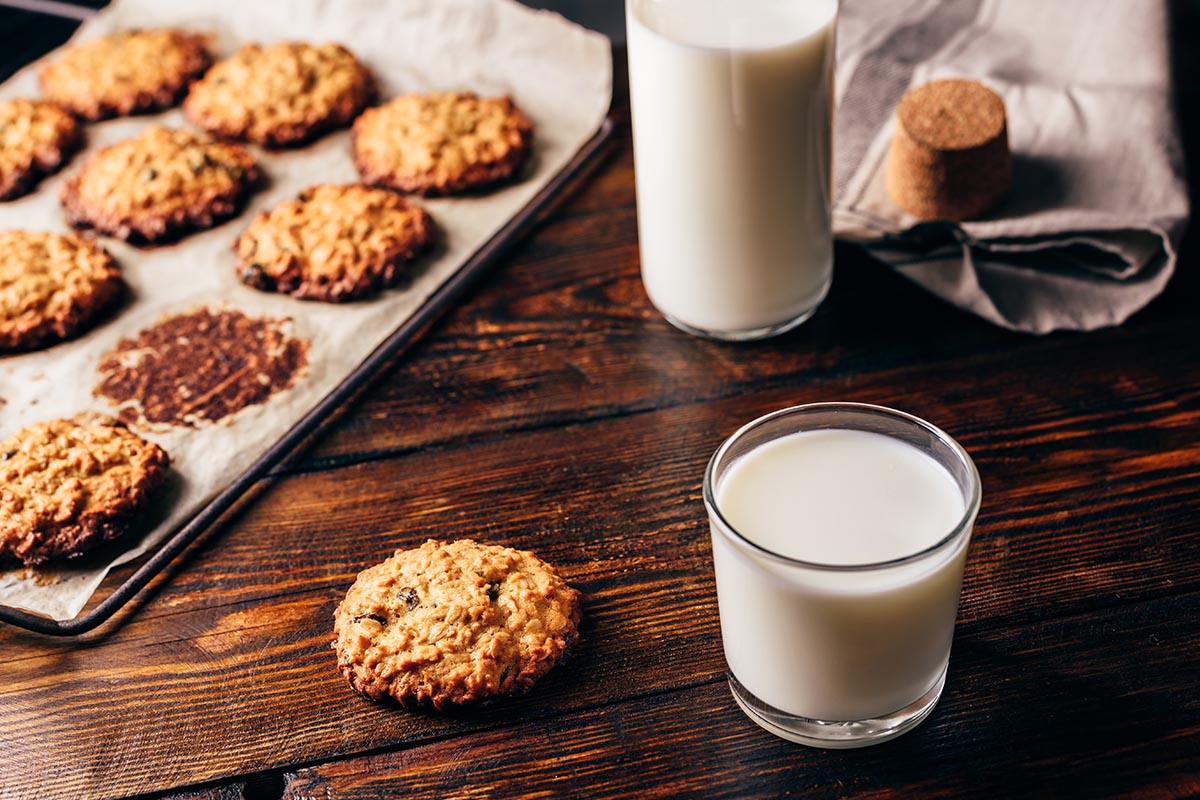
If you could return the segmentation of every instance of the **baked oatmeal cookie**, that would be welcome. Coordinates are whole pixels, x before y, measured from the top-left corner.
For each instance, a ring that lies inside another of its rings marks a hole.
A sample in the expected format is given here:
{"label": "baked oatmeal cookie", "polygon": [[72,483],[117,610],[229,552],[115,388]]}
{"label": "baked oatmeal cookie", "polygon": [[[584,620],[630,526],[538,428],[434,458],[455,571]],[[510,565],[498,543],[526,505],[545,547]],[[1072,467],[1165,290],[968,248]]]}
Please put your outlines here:
{"label": "baked oatmeal cookie", "polygon": [[330,43],[319,46],[294,42],[284,42],[265,47],[256,44],[248,45],[231,58],[218,63],[200,80],[193,84],[184,103],[184,111],[194,124],[218,135],[245,140],[272,147],[296,146],[311,140],[329,130],[347,126],[375,97],[375,83],[370,73],[345,47]]}
{"label": "baked oatmeal cookie", "polygon": [[363,113],[353,126],[353,156],[359,172],[366,182],[403,191],[429,195],[444,195],[481,187],[511,178],[520,170],[531,150],[533,125],[508,97],[481,98],[471,93],[407,94]]}
{"label": "baked oatmeal cookie", "polygon": [[236,214],[259,179],[259,170],[253,157],[241,146],[219,142],[200,134],[153,125],[136,137],[102,149],[91,156],[80,171],[63,184],[61,198],[70,222],[77,227],[92,228],[139,244],[164,241],[190,231],[208,228]]}
{"label": "baked oatmeal cookie", "polygon": [[71,558],[127,532],[166,478],[170,459],[161,447],[140,438],[116,420],[88,413],[72,419],[58,419],[25,428],[0,443],[0,560],[17,560],[32,565],[51,560]]}
{"label": "baked oatmeal cookie", "polygon": [[123,294],[124,285],[120,271],[110,255],[98,245],[75,235],[25,231],[0,231],[0,351],[34,349],[52,342],[69,338],[87,328]]}
{"label": "baked oatmeal cookie", "polygon": [[337,302],[363,297],[395,283],[401,276],[406,265],[432,241],[433,222],[425,210],[389,190],[356,185],[323,184],[302,191],[296,199],[282,203],[270,211],[261,213],[235,243],[238,274],[245,283],[261,290],[278,292],[303,299]]}
{"label": "baked oatmeal cookie", "polygon": [[82,129],[75,117],[60,107],[50,102],[24,99],[15,99],[0,102],[0,201],[13,199],[29,192],[41,177],[55,172],[83,143]]}
{"label": "baked oatmeal cookie", "polygon": [[525,691],[558,662],[576,638],[581,614],[580,593],[566,584],[551,567],[529,552],[463,540],[448,542],[430,540],[418,548],[396,552],[391,558],[362,572],[335,612],[334,642],[339,668],[354,689],[377,701],[389,696],[409,707],[430,705],[439,710]]}
{"label": "baked oatmeal cookie", "polygon": [[181,98],[192,81],[201,75],[212,64],[205,37],[168,29],[124,31],[69,48],[61,58],[46,65],[40,73],[41,88],[46,97],[80,116],[93,121],[169,108]]}

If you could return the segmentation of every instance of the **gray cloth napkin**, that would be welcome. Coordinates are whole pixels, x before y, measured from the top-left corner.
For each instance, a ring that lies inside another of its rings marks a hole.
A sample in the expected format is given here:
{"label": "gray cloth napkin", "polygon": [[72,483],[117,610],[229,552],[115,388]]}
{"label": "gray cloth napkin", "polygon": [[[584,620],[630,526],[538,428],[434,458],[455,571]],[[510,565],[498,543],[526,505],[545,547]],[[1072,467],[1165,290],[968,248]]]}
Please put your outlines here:
{"label": "gray cloth napkin", "polygon": [[[1175,267],[1176,247],[1189,214],[1183,160],[1170,89],[1166,10],[1164,0],[841,0],[837,86],[835,230],[839,237],[856,241],[905,276],[952,303],[1007,328],[1040,334],[1059,329],[1089,330],[1119,324],[1161,292]],[[883,176],[896,106],[905,90],[945,76],[975,78],[999,93],[1006,105],[1014,162],[1013,185],[1007,201],[987,218],[976,222],[922,224],[896,207],[884,191]]]}

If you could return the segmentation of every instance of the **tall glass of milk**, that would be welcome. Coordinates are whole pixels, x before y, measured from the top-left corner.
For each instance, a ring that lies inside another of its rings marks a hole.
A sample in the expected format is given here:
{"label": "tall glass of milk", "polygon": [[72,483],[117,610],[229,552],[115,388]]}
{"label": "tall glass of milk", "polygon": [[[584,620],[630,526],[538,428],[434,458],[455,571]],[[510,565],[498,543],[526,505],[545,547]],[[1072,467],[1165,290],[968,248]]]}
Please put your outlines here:
{"label": "tall glass of milk", "polygon": [[782,333],[809,319],[828,291],[832,277],[831,178],[834,49],[838,0],[625,0],[642,280],[650,300],[672,324],[690,333],[727,340],[751,340]]}
{"label": "tall glass of milk", "polygon": [[980,479],[971,458],[957,442],[933,425],[898,411],[862,404],[819,403],[782,410],[749,423],[724,442],[710,461],[704,481],[704,498],[710,521],[721,630],[734,698],[751,719],[779,736],[808,745],[831,748],[861,747],[890,739],[914,727],[933,710],[945,681],[968,542],[981,499]]}

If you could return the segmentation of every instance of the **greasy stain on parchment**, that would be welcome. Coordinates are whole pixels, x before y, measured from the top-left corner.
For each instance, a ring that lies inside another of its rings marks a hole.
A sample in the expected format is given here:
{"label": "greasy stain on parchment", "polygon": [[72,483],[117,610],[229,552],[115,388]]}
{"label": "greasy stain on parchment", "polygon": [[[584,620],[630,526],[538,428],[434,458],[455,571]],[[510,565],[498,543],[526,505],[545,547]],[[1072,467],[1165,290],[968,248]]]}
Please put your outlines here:
{"label": "greasy stain on parchment", "polygon": [[119,418],[131,425],[198,427],[223,420],[245,408],[266,402],[272,395],[290,388],[308,369],[308,342],[292,335],[290,319],[254,318],[234,309],[207,307],[165,317],[133,338],[123,339],[102,357],[98,367],[101,379],[92,393],[117,405]]}

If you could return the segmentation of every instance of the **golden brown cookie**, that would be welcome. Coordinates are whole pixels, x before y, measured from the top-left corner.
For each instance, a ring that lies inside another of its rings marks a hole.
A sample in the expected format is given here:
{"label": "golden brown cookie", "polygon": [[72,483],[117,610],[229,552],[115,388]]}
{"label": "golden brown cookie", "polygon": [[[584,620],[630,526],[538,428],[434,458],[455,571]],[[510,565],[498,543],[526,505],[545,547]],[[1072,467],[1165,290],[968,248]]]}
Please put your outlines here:
{"label": "golden brown cookie", "polygon": [[20,196],[31,190],[42,176],[55,172],[83,143],[82,129],[75,117],[60,107],[50,102],[21,99],[0,102],[0,200],[9,200]]}
{"label": "golden brown cookie", "polygon": [[86,119],[97,120],[152,111],[171,107],[182,97],[189,84],[210,66],[211,60],[204,37],[173,30],[132,30],[117,33],[69,48],[61,58],[45,66],[40,73],[41,88],[45,96]]}
{"label": "golden brown cookie", "polygon": [[63,183],[61,199],[70,222],[77,227],[92,228],[137,243],[160,242],[193,230],[208,228],[237,213],[257,182],[260,173],[252,155],[239,145],[217,142],[201,134],[152,126],[136,137],[93,153],[80,172]]}
{"label": "golden brown cookie", "polygon": [[127,532],[166,478],[170,460],[163,449],[138,437],[117,420],[89,413],[70,420],[60,419],[29,426],[0,443],[0,560],[19,560],[32,565],[55,559],[71,558]]}
{"label": "golden brown cookie", "polygon": [[960,221],[980,218],[997,205],[1009,189],[1012,171],[1004,103],[998,95],[980,83],[971,80],[951,79],[931,82],[905,93],[897,109],[895,129],[885,174],[885,186],[895,205],[919,219]]}
{"label": "golden brown cookie", "polygon": [[98,245],[78,236],[26,231],[0,231],[0,350],[28,350],[71,337],[85,329],[121,296],[124,286],[120,271],[108,253]]}
{"label": "golden brown cookie", "polygon": [[484,186],[513,177],[520,169],[531,151],[533,125],[508,97],[482,98],[470,93],[403,95],[378,108],[367,109],[353,126],[353,155],[358,170],[367,183],[425,195],[444,195]]}
{"label": "golden brown cookie", "polygon": [[576,639],[581,613],[580,593],[566,584],[554,569],[529,552],[461,540],[450,543],[432,540],[415,549],[399,551],[382,563],[361,572],[335,613],[334,633],[339,668],[354,689],[376,700],[389,696],[407,706],[431,705],[440,710],[525,691],[552,668]]}
{"label": "golden brown cookie", "polygon": [[400,279],[405,266],[432,241],[433,225],[428,212],[391,191],[359,185],[324,185],[312,186],[297,197],[259,215],[235,243],[238,274],[245,283],[264,291],[273,291],[299,298],[332,302],[346,301],[372,294]]}
{"label": "golden brown cookie", "polygon": [[297,146],[329,130],[346,126],[375,98],[375,82],[367,69],[344,47],[331,43],[318,46],[292,42],[284,42],[265,47],[255,44],[246,46],[233,57],[218,63],[200,80],[193,84],[184,103],[185,113],[194,124],[216,134],[273,147]]}

